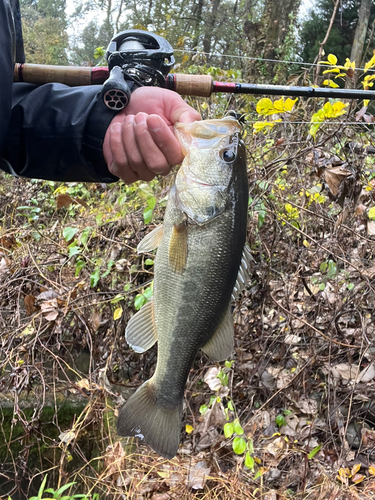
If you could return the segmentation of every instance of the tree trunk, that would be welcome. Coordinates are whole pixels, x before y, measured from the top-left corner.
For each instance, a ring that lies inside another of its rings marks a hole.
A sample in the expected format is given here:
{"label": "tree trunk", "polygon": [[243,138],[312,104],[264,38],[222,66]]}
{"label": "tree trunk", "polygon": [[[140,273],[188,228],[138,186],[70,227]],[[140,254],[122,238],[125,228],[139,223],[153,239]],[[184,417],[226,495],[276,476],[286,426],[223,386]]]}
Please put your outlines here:
{"label": "tree trunk", "polygon": [[[358,15],[358,20],[355,32],[350,58],[351,61],[355,61],[357,68],[361,67],[362,56],[364,48],[371,10],[372,0],[362,0],[361,3]],[[352,85],[349,86],[355,87],[358,75],[356,70],[354,75]]]}
{"label": "tree trunk", "polygon": [[211,50],[211,48],[213,33],[216,21],[218,9],[219,8],[220,0],[213,0],[212,5],[212,10],[211,14],[206,23],[206,27],[205,34],[203,42],[203,48],[204,52],[209,53]]}
{"label": "tree trunk", "polygon": [[[288,56],[288,37],[293,21],[296,16],[302,0],[287,0],[275,2],[274,0],[266,0],[261,21],[257,22],[245,21],[244,27],[244,31],[249,41],[250,47],[250,53],[255,57],[259,57],[272,60],[279,59],[281,60]],[[263,73],[267,81],[279,81],[285,79],[287,69],[285,64],[278,65],[272,62],[264,62],[262,71],[258,71],[258,73]],[[257,65],[252,63],[253,68],[248,68],[255,78],[254,71]]]}

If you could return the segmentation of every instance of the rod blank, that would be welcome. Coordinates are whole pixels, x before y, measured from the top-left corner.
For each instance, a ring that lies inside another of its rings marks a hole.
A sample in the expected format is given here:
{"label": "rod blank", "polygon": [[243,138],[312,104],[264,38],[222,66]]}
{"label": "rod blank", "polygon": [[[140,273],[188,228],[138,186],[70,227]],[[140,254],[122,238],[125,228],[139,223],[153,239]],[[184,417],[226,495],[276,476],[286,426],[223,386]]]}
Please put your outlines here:
{"label": "rod blank", "polygon": [[[166,87],[182,95],[208,97],[213,93],[221,92],[226,93],[261,95],[274,95],[313,98],[366,99],[375,100],[375,91],[363,90],[322,88],[295,86],[269,85],[223,82],[214,81],[211,76],[206,75],[169,74],[166,78]],[[77,86],[95,84],[101,85],[109,78],[108,67],[84,67],[23,64],[16,64],[14,70],[13,81],[40,84],[55,82],[61,83],[71,86]]]}

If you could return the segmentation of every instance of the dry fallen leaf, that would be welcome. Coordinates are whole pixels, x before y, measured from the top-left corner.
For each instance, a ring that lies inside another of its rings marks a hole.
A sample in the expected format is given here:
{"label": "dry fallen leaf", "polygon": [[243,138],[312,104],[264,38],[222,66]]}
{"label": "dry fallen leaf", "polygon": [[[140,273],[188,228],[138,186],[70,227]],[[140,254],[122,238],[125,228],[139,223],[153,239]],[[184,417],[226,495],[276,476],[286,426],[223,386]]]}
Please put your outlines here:
{"label": "dry fallen leaf", "polygon": [[11,250],[15,245],[16,247],[17,242],[14,235],[3,235],[5,236],[0,237],[0,249],[4,249]]}
{"label": "dry fallen leaf", "polygon": [[357,381],[360,382],[368,382],[374,379],[375,377],[375,367],[374,363],[372,363],[369,365],[361,371],[358,377]]}
{"label": "dry fallen leaf", "polygon": [[36,297],[38,301],[45,300],[49,300],[54,299],[59,297],[59,294],[53,290],[49,289],[51,290],[46,290],[42,292]]}
{"label": "dry fallen leaf", "polygon": [[33,313],[37,311],[37,307],[35,305],[36,299],[37,298],[32,295],[27,295],[24,297],[24,301],[26,312],[26,314],[29,316],[33,314]]}
{"label": "dry fallen leaf", "polygon": [[205,460],[199,462],[190,470],[187,482],[188,486],[195,490],[199,489],[203,489],[205,484],[206,478],[210,473],[210,469],[207,465]]}
{"label": "dry fallen leaf", "polygon": [[206,373],[205,378],[204,376],[204,381],[209,387],[212,391],[218,391],[222,386],[220,379],[216,376],[220,373],[220,368],[215,367],[211,367]]}
{"label": "dry fallen leaf", "polygon": [[71,430],[68,430],[63,432],[59,435],[59,439],[61,440],[61,442],[67,445],[71,443],[75,438],[76,436],[75,432]]}
{"label": "dry fallen leaf", "polygon": [[355,380],[358,374],[358,365],[351,364],[349,363],[343,363],[335,365],[329,367],[332,374],[334,378],[339,379],[341,378],[345,380]]}
{"label": "dry fallen leaf", "polygon": [[353,173],[339,166],[337,167],[327,168],[324,173],[325,180],[333,196],[337,196],[341,182]]}
{"label": "dry fallen leaf", "polygon": [[120,471],[124,469],[126,456],[125,452],[122,445],[120,441],[117,441],[113,446],[109,445],[106,450],[105,458],[104,463],[107,476],[111,476],[116,474],[120,474]]}
{"label": "dry fallen leaf", "polygon": [[56,202],[57,208],[58,210],[64,207],[64,208],[68,208],[74,201],[72,197],[68,194],[58,194],[56,198]]}
{"label": "dry fallen leaf", "polygon": [[351,478],[352,482],[354,482],[356,484],[360,483],[364,478],[365,480],[365,476],[361,474],[356,474]]}
{"label": "dry fallen leaf", "polygon": [[8,275],[10,272],[10,270],[11,260],[4,257],[3,257],[0,262],[0,280],[3,280],[7,274]]}
{"label": "dry fallen leaf", "polygon": [[49,300],[42,302],[41,306],[40,306],[45,318],[48,321],[53,321],[57,318],[59,313],[57,299],[51,299],[53,300]]}

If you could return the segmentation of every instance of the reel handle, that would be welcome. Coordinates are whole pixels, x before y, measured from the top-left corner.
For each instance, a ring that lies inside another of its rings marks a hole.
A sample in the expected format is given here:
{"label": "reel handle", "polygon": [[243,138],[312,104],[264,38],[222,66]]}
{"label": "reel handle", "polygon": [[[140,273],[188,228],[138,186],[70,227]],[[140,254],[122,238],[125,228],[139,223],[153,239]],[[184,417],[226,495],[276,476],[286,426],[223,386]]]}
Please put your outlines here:
{"label": "reel handle", "polygon": [[101,94],[103,101],[108,108],[115,111],[119,111],[123,109],[128,105],[131,95],[131,91],[127,81],[124,80],[123,72],[120,66],[115,66],[111,69],[109,78],[104,82],[102,89]]}

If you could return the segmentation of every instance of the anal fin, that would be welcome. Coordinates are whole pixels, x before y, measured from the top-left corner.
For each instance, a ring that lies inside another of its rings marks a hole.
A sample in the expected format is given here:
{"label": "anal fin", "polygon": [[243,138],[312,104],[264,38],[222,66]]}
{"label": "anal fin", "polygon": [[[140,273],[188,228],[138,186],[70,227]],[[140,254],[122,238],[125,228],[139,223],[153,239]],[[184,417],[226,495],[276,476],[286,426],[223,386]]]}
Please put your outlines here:
{"label": "anal fin", "polygon": [[250,261],[254,260],[251,254],[250,246],[246,243],[243,250],[241,262],[236,281],[232,294],[232,299],[237,300],[240,294],[244,289],[250,278]]}
{"label": "anal fin", "polygon": [[133,349],[136,353],[141,353],[147,350],[153,346],[157,340],[157,334],[154,319],[154,313],[153,300],[151,300],[143,306],[129,321],[125,331],[125,337],[127,342]]}
{"label": "anal fin", "polygon": [[234,347],[234,332],[233,317],[230,306],[219,327],[213,336],[202,348],[202,349],[212,360],[217,361],[221,361],[226,359],[232,354]]}
{"label": "anal fin", "polygon": [[137,253],[147,253],[152,251],[156,249],[159,245],[163,235],[163,225],[160,225],[153,230],[144,237],[142,241],[138,244],[137,249]]}

